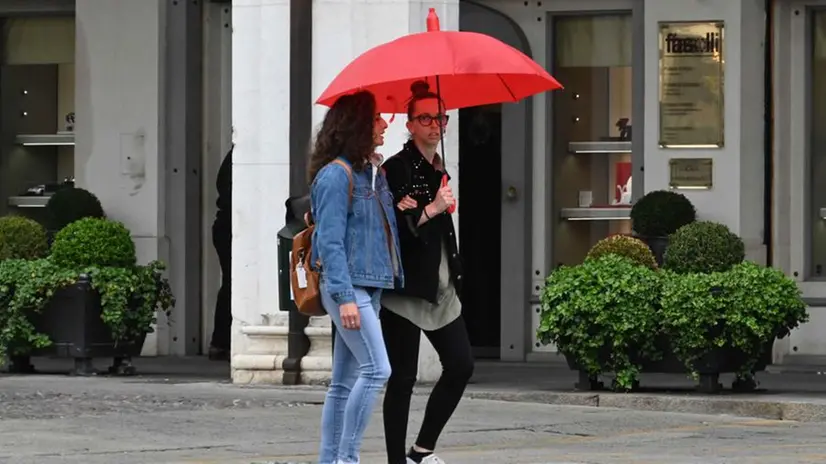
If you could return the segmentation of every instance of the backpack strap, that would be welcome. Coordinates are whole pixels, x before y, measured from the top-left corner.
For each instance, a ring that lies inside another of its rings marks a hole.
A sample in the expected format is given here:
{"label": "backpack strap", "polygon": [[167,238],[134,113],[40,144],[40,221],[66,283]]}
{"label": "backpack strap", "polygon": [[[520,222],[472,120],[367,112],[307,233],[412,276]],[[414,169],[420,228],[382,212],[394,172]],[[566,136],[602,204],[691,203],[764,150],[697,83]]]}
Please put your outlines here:
{"label": "backpack strap", "polygon": [[352,202],[352,200],[354,185],[352,173],[352,169],[348,163],[339,158],[337,158],[331,162],[337,164],[344,168],[349,180],[348,205]]}

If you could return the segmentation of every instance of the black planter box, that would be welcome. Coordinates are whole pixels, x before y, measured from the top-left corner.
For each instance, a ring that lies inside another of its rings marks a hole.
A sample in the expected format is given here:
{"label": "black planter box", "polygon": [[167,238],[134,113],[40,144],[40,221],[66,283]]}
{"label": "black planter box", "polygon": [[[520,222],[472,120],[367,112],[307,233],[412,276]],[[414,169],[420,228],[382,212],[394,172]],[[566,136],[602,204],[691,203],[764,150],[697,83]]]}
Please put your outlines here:
{"label": "black planter box", "polygon": [[[741,350],[730,348],[720,348],[698,359],[695,365],[695,369],[699,375],[698,391],[705,393],[716,393],[723,389],[719,381],[719,375],[725,373],[736,373],[748,358]],[[662,337],[656,341],[657,347],[662,354],[662,358],[658,360],[643,359],[631,360],[641,364],[643,373],[678,374],[688,374],[688,370],[673,352],[667,339]],[[582,390],[598,390],[604,388],[603,384],[596,378],[581,370],[576,360],[565,354],[567,364],[571,369],[579,372],[579,380],[575,388]],[[762,372],[771,363],[772,351],[774,340],[765,345],[763,354],[754,367],[752,372]],[[752,390],[756,385],[752,383],[735,383],[732,388],[739,389]],[[605,353],[606,359],[609,354]]]}
{"label": "black planter box", "polygon": [[94,358],[113,358],[114,362],[109,371],[116,374],[134,374],[134,369],[131,365],[131,357],[140,355],[146,334],[135,340],[114,342],[109,328],[101,318],[102,311],[100,295],[92,288],[87,276],[82,276],[76,284],[58,290],[40,314],[32,321],[37,331],[48,336],[53,343],[48,347],[34,351],[27,356],[12,357],[11,372],[34,372],[29,362],[29,356],[43,356],[66,358],[74,358],[75,366],[71,374],[80,375],[93,375],[97,373],[90,362]]}

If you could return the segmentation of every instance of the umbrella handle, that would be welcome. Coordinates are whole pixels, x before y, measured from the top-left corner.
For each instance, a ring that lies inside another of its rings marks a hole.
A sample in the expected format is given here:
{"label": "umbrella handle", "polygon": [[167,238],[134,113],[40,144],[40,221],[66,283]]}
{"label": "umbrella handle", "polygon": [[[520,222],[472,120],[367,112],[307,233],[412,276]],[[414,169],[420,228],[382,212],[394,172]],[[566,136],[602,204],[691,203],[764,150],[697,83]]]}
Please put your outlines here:
{"label": "umbrella handle", "polygon": [[[448,214],[452,214],[455,212],[457,205],[458,202],[454,200],[454,204],[450,206],[447,210]],[[444,174],[442,178],[441,184],[442,188],[448,185],[448,175]]]}

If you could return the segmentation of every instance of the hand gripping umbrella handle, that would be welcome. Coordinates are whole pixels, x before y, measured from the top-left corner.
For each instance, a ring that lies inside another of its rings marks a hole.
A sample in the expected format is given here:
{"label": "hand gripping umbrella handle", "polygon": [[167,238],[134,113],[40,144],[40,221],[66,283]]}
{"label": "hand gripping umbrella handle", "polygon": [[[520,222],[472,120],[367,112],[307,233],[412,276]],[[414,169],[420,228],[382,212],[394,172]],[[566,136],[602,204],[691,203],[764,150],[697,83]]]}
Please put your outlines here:
{"label": "hand gripping umbrella handle", "polygon": [[[454,204],[449,207],[448,207],[447,211],[449,214],[453,214],[455,212],[457,205],[458,202],[454,200]],[[441,184],[442,188],[448,185],[448,178],[447,174],[444,174],[442,178]]]}

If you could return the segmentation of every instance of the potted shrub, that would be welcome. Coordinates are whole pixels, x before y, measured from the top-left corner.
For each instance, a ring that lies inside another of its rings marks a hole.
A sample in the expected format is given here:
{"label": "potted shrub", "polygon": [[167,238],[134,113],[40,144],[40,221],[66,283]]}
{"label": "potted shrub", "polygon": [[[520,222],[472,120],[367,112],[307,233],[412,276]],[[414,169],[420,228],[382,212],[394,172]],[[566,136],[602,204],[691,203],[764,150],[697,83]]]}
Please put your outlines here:
{"label": "potted shrub", "polygon": [[664,254],[669,242],[667,237],[681,227],[696,220],[696,210],[692,203],[682,194],[667,190],[659,191],[651,191],[635,202],[630,213],[634,234],[649,246],[655,257],[657,264],[662,266]]}
{"label": "potted shrub", "polygon": [[[0,285],[11,280],[25,282],[33,286],[41,274],[31,267],[29,263],[48,254],[48,244],[46,232],[42,225],[31,219],[19,216],[5,216],[0,219]],[[41,347],[47,345],[49,340],[39,336],[25,314],[15,309],[25,302],[19,298],[15,299],[12,291],[7,292],[0,288],[0,348],[0,362],[8,355],[14,362],[21,353],[25,354],[32,347]],[[12,349],[3,349],[6,345]]]}
{"label": "potted shrub", "polygon": [[44,257],[48,252],[48,243],[45,229],[38,223],[31,219],[19,216],[5,216],[0,219],[0,261],[11,259],[24,259],[29,260]]}
{"label": "potted shrub", "polygon": [[659,358],[653,335],[659,332],[658,311],[658,298],[661,284],[659,273],[647,266],[640,265],[628,258],[611,253],[588,259],[579,266],[561,266],[549,276],[541,295],[540,321],[536,337],[544,344],[554,343],[573,369],[580,371],[580,381],[591,381],[604,372],[616,373],[615,388],[627,390],[634,386],[644,360]]}
{"label": "potted shrub", "polygon": [[745,256],[744,244],[741,238],[732,232],[723,224],[707,221],[700,221],[684,225],[669,237],[669,244],[664,257],[664,268],[681,274],[696,273],[725,272],[743,261]]}
{"label": "potted shrub", "polygon": [[586,258],[595,259],[608,254],[614,254],[625,257],[638,264],[654,269],[658,267],[653,254],[648,246],[640,240],[631,236],[618,234],[607,237],[597,242],[589,251]]}
{"label": "potted shrub", "polygon": [[723,272],[678,274],[670,271],[665,273],[661,298],[662,326],[671,341],[674,352],[690,371],[701,376],[701,385],[714,391],[719,388],[717,381],[720,372],[735,372],[739,379],[749,379],[754,371],[763,370],[767,363],[766,354],[776,338],[785,336],[794,328],[808,320],[806,308],[796,283],[778,270],[760,266],[750,262],[742,262]]}
{"label": "potted shrub", "polygon": [[[140,353],[146,334],[151,331],[159,309],[165,311],[174,305],[168,281],[162,277],[163,264],[157,261],[145,266],[136,265],[135,249],[128,230],[120,223],[104,219],[84,218],[68,225],[55,236],[51,255],[45,259],[30,261],[9,261],[0,263],[0,312],[28,322],[30,327],[22,323],[6,339],[0,338],[0,350],[10,350],[17,354],[48,354],[75,358],[75,373],[82,374],[94,373],[90,360],[95,357],[115,357],[114,368],[120,372],[131,373],[130,358]],[[28,370],[27,364],[17,368]]]}
{"label": "potted shrub", "polygon": [[69,224],[80,219],[88,217],[97,218],[104,218],[105,216],[101,203],[95,195],[87,190],[80,188],[72,187],[68,187],[59,190],[52,195],[46,205],[46,216],[45,220],[47,230],[54,234],[62,229]]}

